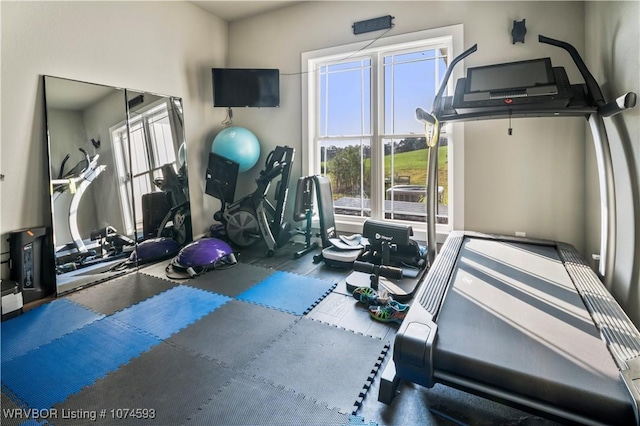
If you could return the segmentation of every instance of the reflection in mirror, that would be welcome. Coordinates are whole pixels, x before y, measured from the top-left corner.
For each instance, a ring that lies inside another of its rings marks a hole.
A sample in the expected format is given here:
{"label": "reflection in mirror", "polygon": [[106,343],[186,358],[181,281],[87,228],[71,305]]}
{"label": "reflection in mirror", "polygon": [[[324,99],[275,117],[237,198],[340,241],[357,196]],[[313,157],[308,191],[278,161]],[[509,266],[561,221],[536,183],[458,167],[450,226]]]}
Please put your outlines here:
{"label": "reflection in mirror", "polygon": [[[130,145],[131,158],[127,149],[116,149],[117,164],[131,164],[131,177],[133,189],[133,203],[127,206],[127,216],[132,218],[132,222],[126,224],[128,232],[134,232],[138,241],[149,241],[144,247],[152,247],[152,243],[156,243],[156,250],[138,251],[138,259],[141,263],[163,256],[165,247],[164,239],[172,239],[182,246],[192,240],[191,222],[187,175],[186,152],[184,136],[182,100],[178,98],[126,90],[128,113],[128,133],[124,127],[116,128],[112,140],[125,142],[115,143],[119,147]],[[123,201],[128,199],[125,186],[122,186],[120,196]],[[125,178],[125,167],[118,166],[120,178]]]}
{"label": "reflection in mirror", "polygon": [[116,88],[54,77],[44,76],[49,152],[57,289],[58,294],[111,278],[140,263],[167,257],[169,247],[176,249],[192,240],[182,99],[178,98]]}
{"label": "reflection in mirror", "polygon": [[45,95],[51,184],[54,243],[55,247],[57,290],[59,294],[83,285],[108,278],[121,272],[108,270],[116,263],[129,256],[134,247],[134,233],[127,232],[125,213],[121,203],[116,202],[119,182],[110,132],[110,128],[126,119],[125,90],[117,88],[45,76]]}

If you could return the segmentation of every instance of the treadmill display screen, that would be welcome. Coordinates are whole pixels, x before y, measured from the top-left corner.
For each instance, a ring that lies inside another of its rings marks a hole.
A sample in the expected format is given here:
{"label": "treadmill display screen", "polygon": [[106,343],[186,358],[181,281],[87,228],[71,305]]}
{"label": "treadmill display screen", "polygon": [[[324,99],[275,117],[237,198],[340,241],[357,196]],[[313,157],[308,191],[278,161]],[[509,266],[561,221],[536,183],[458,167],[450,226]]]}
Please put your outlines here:
{"label": "treadmill display screen", "polygon": [[468,68],[465,93],[478,92],[485,92],[506,90],[523,89],[541,86],[546,86],[555,84],[554,76],[550,58],[543,58],[539,59],[472,68]]}

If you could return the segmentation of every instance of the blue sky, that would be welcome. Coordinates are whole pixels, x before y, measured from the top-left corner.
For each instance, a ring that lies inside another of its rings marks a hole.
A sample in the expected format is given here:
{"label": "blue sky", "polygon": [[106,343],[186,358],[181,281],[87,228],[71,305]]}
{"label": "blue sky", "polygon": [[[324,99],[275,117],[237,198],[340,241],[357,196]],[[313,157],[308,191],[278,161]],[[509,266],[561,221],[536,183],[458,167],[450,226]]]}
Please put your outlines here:
{"label": "blue sky", "polygon": [[[418,62],[396,63],[391,78],[390,66],[385,66],[385,133],[413,133],[422,137],[423,127],[415,118],[415,108],[420,107],[430,111],[435,91],[435,61],[423,59],[433,58],[434,50],[396,56],[395,60],[421,60]],[[370,98],[368,91],[370,84],[370,60],[354,60],[344,64],[332,65],[329,70],[342,72],[331,72],[328,77],[329,112],[321,111],[321,134],[327,129],[328,135],[350,135],[370,132],[371,127],[369,106]],[[326,96],[327,84],[326,74],[321,73],[321,96]],[[444,74],[444,60],[438,59],[440,76]],[[362,87],[366,88],[363,99]],[[328,128],[326,120],[328,116]]]}

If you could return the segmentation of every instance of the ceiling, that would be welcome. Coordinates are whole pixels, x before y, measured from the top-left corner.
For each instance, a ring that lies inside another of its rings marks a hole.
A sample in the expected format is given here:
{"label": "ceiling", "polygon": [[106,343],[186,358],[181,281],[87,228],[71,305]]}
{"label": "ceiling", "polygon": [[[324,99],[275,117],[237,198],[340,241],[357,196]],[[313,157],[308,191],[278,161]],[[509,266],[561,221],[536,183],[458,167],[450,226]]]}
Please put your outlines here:
{"label": "ceiling", "polygon": [[45,96],[47,108],[82,111],[99,100],[111,94],[118,89],[112,87],[89,83],[86,83],[54,77],[46,76],[45,87],[46,92]]}
{"label": "ceiling", "polygon": [[301,3],[301,1],[246,1],[242,0],[226,1],[211,0],[209,1],[192,1],[193,4],[229,22],[250,17],[291,5]]}

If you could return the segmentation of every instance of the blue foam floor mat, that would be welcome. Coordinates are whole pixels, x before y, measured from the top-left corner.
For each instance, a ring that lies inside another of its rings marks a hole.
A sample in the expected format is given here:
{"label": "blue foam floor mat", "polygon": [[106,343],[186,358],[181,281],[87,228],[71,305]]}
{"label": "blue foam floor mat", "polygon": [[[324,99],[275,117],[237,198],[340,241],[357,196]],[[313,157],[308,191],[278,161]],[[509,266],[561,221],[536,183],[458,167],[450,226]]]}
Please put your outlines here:
{"label": "blue foam floor mat", "polygon": [[111,318],[129,325],[137,329],[148,333],[161,339],[165,339],[196,321],[231,300],[229,297],[181,285],[114,314]]}
{"label": "blue foam floor mat", "polygon": [[295,315],[304,315],[335,287],[335,283],[327,281],[294,274],[286,272],[278,271],[236,297],[237,299],[294,314]]}
{"label": "blue foam floor mat", "polygon": [[92,384],[98,379],[103,377],[109,372],[118,368],[160,342],[158,338],[143,332],[133,329],[110,318],[103,318],[50,343],[3,364],[2,369],[2,385],[7,387],[22,401],[32,408],[45,409],[65,400],[70,395],[78,392],[83,388]]}
{"label": "blue foam floor mat", "polygon": [[20,316],[1,323],[1,343],[2,365],[14,359],[99,319],[105,317],[66,299],[59,299],[26,312]]}

